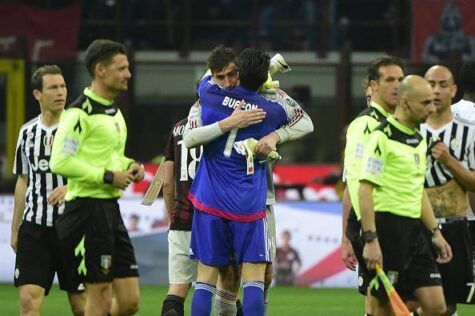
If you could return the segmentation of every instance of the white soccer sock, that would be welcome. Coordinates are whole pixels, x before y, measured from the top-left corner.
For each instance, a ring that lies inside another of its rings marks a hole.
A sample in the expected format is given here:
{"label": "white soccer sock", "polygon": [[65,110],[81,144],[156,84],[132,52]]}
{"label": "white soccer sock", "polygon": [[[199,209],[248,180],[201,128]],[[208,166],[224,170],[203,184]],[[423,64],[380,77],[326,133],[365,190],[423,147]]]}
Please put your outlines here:
{"label": "white soccer sock", "polygon": [[237,312],[236,303],[237,298],[237,294],[233,292],[225,290],[221,288],[217,288],[214,304],[214,315],[223,316],[235,316]]}
{"label": "white soccer sock", "polygon": [[264,304],[266,304],[266,306],[269,302],[269,289],[265,289],[264,292]]}

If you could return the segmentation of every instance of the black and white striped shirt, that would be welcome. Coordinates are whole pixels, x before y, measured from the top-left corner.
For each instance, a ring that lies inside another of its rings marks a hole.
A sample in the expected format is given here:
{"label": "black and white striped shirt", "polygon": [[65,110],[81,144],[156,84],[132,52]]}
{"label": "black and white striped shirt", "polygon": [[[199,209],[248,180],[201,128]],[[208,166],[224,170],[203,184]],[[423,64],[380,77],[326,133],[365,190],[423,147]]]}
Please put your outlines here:
{"label": "black and white striped shirt", "polygon": [[49,166],[52,144],[58,125],[47,127],[41,121],[41,114],[23,125],[19,133],[13,170],[14,174],[28,176],[28,185],[26,193],[26,200],[23,220],[29,222],[44,226],[52,227],[57,216],[63,212],[64,208],[64,203],[59,207],[48,204],[47,199],[53,189],[66,184],[66,179],[58,175],[52,173]]}
{"label": "black and white striped shirt", "polygon": [[[474,151],[475,133],[475,124],[455,117],[453,120],[437,130],[433,129],[427,124],[421,124],[420,128],[420,132],[425,139],[429,148],[433,141],[439,139],[445,143],[449,149],[451,155],[461,162],[464,167],[474,171],[475,167],[475,155]],[[425,187],[433,187],[442,185],[454,178],[450,171],[442,164],[437,161],[431,156],[430,149],[428,149],[427,157],[428,168],[425,181]]]}

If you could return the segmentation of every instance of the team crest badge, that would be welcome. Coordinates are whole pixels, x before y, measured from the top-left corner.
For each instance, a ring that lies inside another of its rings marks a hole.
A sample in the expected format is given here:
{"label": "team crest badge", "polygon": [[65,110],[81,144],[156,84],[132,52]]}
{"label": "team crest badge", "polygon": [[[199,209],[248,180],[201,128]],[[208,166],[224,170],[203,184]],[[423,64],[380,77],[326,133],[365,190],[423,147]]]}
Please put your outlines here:
{"label": "team crest badge", "polygon": [[118,122],[115,122],[115,126],[117,133],[120,133],[120,127]]}
{"label": "team crest badge", "polygon": [[107,275],[109,273],[112,263],[111,255],[101,255],[101,265],[102,273]]}
{"label": "team crest badge", "polygon": [[50,148],[52,145],[54,136],[52,135],[45,135],[43,138],[43,145],[46,147]]}
{"label": "team crest badge", "polygon": [[455,138],[453,138],[450,143],[450,148],[455,152],[459,150],[461,146],[460,141]]}

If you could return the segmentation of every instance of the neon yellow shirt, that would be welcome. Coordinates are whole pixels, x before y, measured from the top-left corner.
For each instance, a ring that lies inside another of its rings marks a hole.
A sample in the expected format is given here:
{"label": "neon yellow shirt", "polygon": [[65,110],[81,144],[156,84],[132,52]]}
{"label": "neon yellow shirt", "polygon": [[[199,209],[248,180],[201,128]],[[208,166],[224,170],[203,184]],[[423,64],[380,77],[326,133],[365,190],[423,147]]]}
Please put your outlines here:
{"label": "neon yellow shirt", "polygon": [[344,179],[346,182],[352,206],[358,219],[360,219],[360,212],[358,195],[359,185],[359,175],[361,168],[364,150],[364,148],[368,141],[372,131],[385,121],[389,115],[379,104],[372,102],[370,107],[367,108],[363,111],[352,121],[348,127],[346,137],[346,143],[344,155]]}
{"label": "neon yellow shirt", "polygon": [[374,183],[373,198],[375,212],[388,212],[400,216],[420,219],[426,169],[426,159],[427,145],[417,130],[412,130],[399,122],[393,117],[389,117],[386,122],[379,126],[372,134],[365,148],[361,173],[359,179]]}
{"label": "neon yellow shirt", "polygon": [[53,172],[64,176],[68,179],[68,189],[66,200],[72,200],[78,197],[107,198],[118,198],[121,193],[120,189],[103,183],[104,170],[117,171],[126,171],[133,160],[124,156],[124,152],[127,135],[127,130],[125,122],[120,110],[112,102],[102,98],[86,88],[83,95],[71,104],[62,115],[53,145],[50,163],[51,168]]}

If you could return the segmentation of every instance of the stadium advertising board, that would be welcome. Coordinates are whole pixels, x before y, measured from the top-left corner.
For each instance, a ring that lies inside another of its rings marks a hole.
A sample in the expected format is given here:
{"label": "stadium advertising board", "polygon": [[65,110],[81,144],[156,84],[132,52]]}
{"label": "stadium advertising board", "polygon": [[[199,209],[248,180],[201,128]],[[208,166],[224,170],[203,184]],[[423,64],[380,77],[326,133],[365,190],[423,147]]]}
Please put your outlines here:
{"label": "stadium advertising board", "polygon": [[[275,212],[277,236],[277,246],[280,255],[276,269],[278,283],[287,282],[301,286],[332,287],[351,287],[356,286],[357,276],[343,266],[340,258],[341,230],[341,204],[334,202],[282,202],[275,205]],[[167,278],[168,262],[167,254],[168,250],[167,237],[168,224],[165,214],[163,199],[158,199],[150,208],[140,204],[140,198],[122,198],[120,202],[123,218],[132,238],[140,268],[141,283],[164,284],[168,282]],[[11,219],[13,212],[13,196],[3,194],[0,198],[0,254],[2,264],[0,266],[0,282],[12,282],[15,256],[10,246]],[[287,242],[288,248],[284,247]]]}

